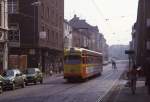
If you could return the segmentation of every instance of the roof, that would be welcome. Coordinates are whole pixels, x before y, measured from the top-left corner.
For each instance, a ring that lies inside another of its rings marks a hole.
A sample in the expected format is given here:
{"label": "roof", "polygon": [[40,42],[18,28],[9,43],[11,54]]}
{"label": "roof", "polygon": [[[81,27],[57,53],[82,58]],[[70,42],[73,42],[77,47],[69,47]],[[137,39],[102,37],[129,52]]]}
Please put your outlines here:
{"label": "roof", "polygon": [[78,19],[80,18],[75,15],[74,16],[74,17],[75,18],[72,18],[69,22],[72,27],[78,29],[90,29],[88,30],[99,32],[99,30],[97,26],[92,26],[85,21],[87,20]]}
{"label": "roof", "polygon": [[89,53],[94,53],[100,55],[101,55],[103,54],[95,51],[94,51],[83,48],[72,47],[74,48],[66,49],[65,48],[65,52],[67,52],[71,50],[78,52],[80,55],[82,51],[83,53],[85,51]]}

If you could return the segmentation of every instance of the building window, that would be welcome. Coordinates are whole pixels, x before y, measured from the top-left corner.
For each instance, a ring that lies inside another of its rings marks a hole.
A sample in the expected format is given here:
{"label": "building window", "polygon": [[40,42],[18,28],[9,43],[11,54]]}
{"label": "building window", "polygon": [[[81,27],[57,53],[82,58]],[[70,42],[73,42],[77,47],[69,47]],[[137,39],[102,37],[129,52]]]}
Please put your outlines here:
{"label": "building window", "polygon": [[54,31],[52,31],[52,38],[51,36],[53,42],[54,41],[55,41],[54,35]]}
{"label": "building window", "polygon": [[41,6],[41,12],[42,10],[41,17],[44,18],[44,13],[45,11],[43,3]]}
{"label": "building window", "polygon": [[42,31],[46,30],[45,29],[43,25],[42,27]]}
{"label": "building window", "polygon": [[53,7],[52,10],[51,14],[52,13],[51,15],[52,17],[52,25],[54,25],[55,21],[55,12]]}
{"label": "building window", "polygon": [[46,38],[48,42],[49,40],[49,32],[50,32],[48,28],[47,30],[47,37]]}
{"label": "building window", "polygon": [[20,40],[20,36],[19,25],[17,24],[11,24],[10,23],[9,28],[10,29],[8,33],[8,38],[10,42],[19,42]]}
{"label": "building window", "polygon": [[18,13],[18,6],[19,8],[18,4],[18,0],[8,0],[8,12],[9,14]]}
{"label": "building window", "polygon": [[50,16],[50,10],[48,6],[47,8],[47,16],[48,20]]}

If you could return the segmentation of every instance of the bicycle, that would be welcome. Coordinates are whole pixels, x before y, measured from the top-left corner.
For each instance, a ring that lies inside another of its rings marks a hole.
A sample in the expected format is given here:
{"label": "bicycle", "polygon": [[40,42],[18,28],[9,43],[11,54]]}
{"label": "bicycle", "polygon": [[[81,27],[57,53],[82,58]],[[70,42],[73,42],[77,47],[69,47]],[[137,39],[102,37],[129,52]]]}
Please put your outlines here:
{"label": "bicycle", "polygon": [[132,94],[135,94],[136,88],[136,79],[131,79],[130,85],[131,83],[131,88]]}
{"label": "bicycle", "polygon": [[136,88],[137,74],[137,70],[134,68],[133,67],[130,73],[130,85],[132,93],[133,94],[135,94]]}

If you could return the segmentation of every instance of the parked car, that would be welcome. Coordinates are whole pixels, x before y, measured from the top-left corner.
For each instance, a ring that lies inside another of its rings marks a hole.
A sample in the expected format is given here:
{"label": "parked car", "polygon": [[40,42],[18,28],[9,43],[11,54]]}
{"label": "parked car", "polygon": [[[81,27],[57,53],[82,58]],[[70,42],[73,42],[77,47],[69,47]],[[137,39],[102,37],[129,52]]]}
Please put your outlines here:
{"label": "parked car", "polygon": [[4,75],[4,77],[3,88],[6,89],[11,88],[13,91],[16,87],[21,86],[23,89],[25,86],[25,82],[24,77],[20,70],[16,69],[9,69],[11,70],[7,70]]}
{"label": "parked car", "polygon": [[43,75],[39,68],[28,68],[26,71],[26,77],[27,81],[26,79],[26,85],[28,85],[28,83],[32,83],[37,84],[37,82],[40,82],[42,85],[43,81]]}
{"label": "parked car", "polygon": [[3,82],[4,78],[0,75],[0,93],[4,92],[3,91]]}

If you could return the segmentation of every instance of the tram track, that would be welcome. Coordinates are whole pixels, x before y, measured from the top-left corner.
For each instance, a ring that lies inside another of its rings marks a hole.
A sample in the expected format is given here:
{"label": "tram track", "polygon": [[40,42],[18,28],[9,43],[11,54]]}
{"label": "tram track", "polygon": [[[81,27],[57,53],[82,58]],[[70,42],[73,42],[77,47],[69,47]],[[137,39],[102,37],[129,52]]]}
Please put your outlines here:
{"label": "tram track", "polygon": [[[83,88],[86,89],[88,89],[88,87],[94,87],[94,85],[92,86],[89,84],[94,83],[94,81],[100,80],[102,82],[109,78],[113,75],[113,72],[110,70],[108,71],[106,73],[102,73],[104,74],[100,77],[97,77],[93,79],[89,80],[84,83],[82,83],[68,87],[59,91],[55,92],[57,93],[53,93],[50,95],[55,94],[59,95],[58,96],[62,94],[64,94],[64,90],[66,93],[69,92],[71,90],[78,89],[82,89],[80,88],[84,89],[81,87],[85,86],[87,86]],[[70,96],[65,96],[61,99],[64,100],[63,102],[65,102],[65,99],[66,101],[69,97]],[[50,96],[47,98],[48,101]],[[68,84],[70,84],[69,82]]]}

